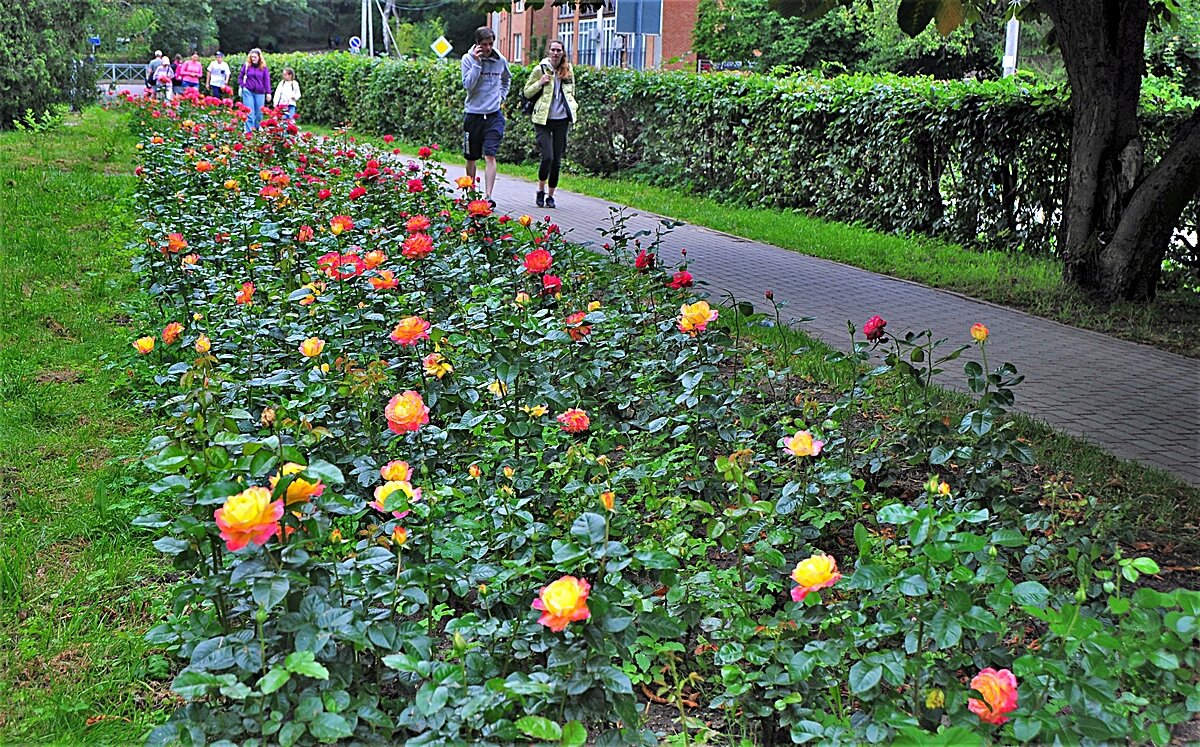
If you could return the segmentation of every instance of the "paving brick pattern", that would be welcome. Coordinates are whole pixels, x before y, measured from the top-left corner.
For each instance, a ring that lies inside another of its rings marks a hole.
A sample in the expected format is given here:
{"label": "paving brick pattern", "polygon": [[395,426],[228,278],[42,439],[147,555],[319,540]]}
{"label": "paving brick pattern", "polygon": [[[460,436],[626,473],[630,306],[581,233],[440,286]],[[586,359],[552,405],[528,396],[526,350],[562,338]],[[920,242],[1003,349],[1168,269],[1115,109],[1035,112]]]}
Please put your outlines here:
{"label": "paving brick pattern", "polygon": [[[664,243],[663,258],[673,262],[686,247],[689,269],[717,302],[728,293],[761,307],[765,290],[772,290],[777,301],[788,301],[785,313],[789,318],[816,317],[802,329],[833,346],[848,349],[847,319],[859,326],[874,313],[886,318],[889,332],[932,330],[936,339],[948,338],[947,349],[969,341],[969,327],[979,321],[990,327],[989,364],[1012,362],[1027,379],[1016,391],[1018,408],[1064,432],[1085,437],[1118,456],[1169,471],[1195,485],[1200,485],[1200,361],[1053,322],[1003,307],[690,225],[675,229]],[[607,225],[611,202],[558,190],[556,210],[537,209],[534,203],[535,184],[500,174],[494,195],[500,211],[515,214],[549,215],[576,242],[599,242],[598,226]],[[964,389],[961,364],[979,355],[974,346],[937,379],[941,385]],[[631,230],[655,228],[660,217],[642,214],[629,223]],[[448,167],[451,178],[461,175],[461,167]]]}

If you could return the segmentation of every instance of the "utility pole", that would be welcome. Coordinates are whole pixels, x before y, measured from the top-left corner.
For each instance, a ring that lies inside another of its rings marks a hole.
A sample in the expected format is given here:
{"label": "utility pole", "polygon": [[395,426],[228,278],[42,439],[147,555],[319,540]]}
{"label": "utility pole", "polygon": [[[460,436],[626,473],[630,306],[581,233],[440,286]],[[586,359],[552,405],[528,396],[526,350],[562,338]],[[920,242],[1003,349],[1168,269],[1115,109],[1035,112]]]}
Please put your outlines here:
{"label": "utility pole", "polygon": [[360,24],[361,28],[360,33],[360,38],[363,42],[364,48],[367,43],[368,38],[368,18],[370,13],[369,0],[362,0],[361,5],[361,13]]}

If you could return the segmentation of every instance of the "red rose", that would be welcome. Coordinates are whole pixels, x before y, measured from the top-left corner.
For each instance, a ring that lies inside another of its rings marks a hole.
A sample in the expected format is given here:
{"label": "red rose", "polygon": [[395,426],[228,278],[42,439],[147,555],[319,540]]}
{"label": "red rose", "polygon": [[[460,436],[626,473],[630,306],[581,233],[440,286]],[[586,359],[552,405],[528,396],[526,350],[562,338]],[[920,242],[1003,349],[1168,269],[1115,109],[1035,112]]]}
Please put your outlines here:
{"label": "red rose", "polygon": [[549,274],[543,275],[543,291],[545,294],[552,295],[559,293],[562,287],[562,280],[557,276]]}
{"label": "red rose", "polygon": [[524,264],[526,271],[532,274],[536,274],[545,273],[551,266],[553,259],[551,253],[544,249],[537,249],[528,253],[524,259]]}
{"label": "red rose", "polygon": [[354,188],[349,194],[349,200],[356,200],[366,195],[368,191],[363,187],[359,186]]}
{"label": "red rose", "polygon": [[420,179],[410,179],[407,183],[408,192],[413,193],[419,193],[424,191],[425,187],[424,182]]}
{"label": "red rose", "polygon": [[687,270],[682,270],[675,273],[669,283],[669,288],[678,289],[692,287],[694,283],[692,275]]}
{"label": "red rose", "polygon": [[418,152],[418,156],[422,158],[428,158],[432,154],[432,150],[429,147],[425,146],[420,148]]}
{"label": "red rose", "polygon": [[876,341],[882,338],[885,334],[884,329],[887,323],[887,321],[876,315],[870,318],[863,326],[863,331],[868,341]]}
{"label": "red rose", "polygon": [[317,198],[320,200],[326,200],[330,198],[332,193],[330,189],[320,189],[317,194]]}
{"label": "red rose", "polygon": [[654,267],[656,263],[656,255],[641,250],[635,260],[635,267],[640,271],[645,271]]}

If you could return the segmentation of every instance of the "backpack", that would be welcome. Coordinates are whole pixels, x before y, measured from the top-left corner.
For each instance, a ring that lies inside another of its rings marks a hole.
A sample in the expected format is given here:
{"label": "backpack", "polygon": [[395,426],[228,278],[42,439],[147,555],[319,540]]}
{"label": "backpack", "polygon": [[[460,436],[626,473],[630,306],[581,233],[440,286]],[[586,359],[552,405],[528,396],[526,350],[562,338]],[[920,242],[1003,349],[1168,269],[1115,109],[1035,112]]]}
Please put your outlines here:
{"label": "backpack", "polygon": [[[521,93],[520,110],[523,115],[532,116],[537,103],[545,91],[544,87],[538,91],[537,95],[532,98],[527,98]],[[543,69],[543,74],[545,74],[544,66],[539,64],[539,69]]]}

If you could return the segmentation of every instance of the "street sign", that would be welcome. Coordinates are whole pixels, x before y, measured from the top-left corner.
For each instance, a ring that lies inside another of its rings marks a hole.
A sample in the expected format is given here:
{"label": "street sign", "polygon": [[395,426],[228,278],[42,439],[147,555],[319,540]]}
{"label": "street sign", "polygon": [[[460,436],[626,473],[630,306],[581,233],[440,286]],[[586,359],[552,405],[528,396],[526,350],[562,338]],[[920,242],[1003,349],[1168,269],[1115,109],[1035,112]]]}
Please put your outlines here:
{"label": "street sign", "polygon": [[89,36],[87,40],[89,44],[95,47],[100,46],[101,42],[101,38],[98,36]]}
{"label": "street sign", "polygon": [[358,52],[362,47],[362,39],[358,36],[352,36],[349,40],[349,47],[351,51]]}
{"label": "street sign", "polygon": [[452,44],[443,36],[438,36],[440,37],[431,44],[431,48],[439,58],[445,58],[453,49]]}

